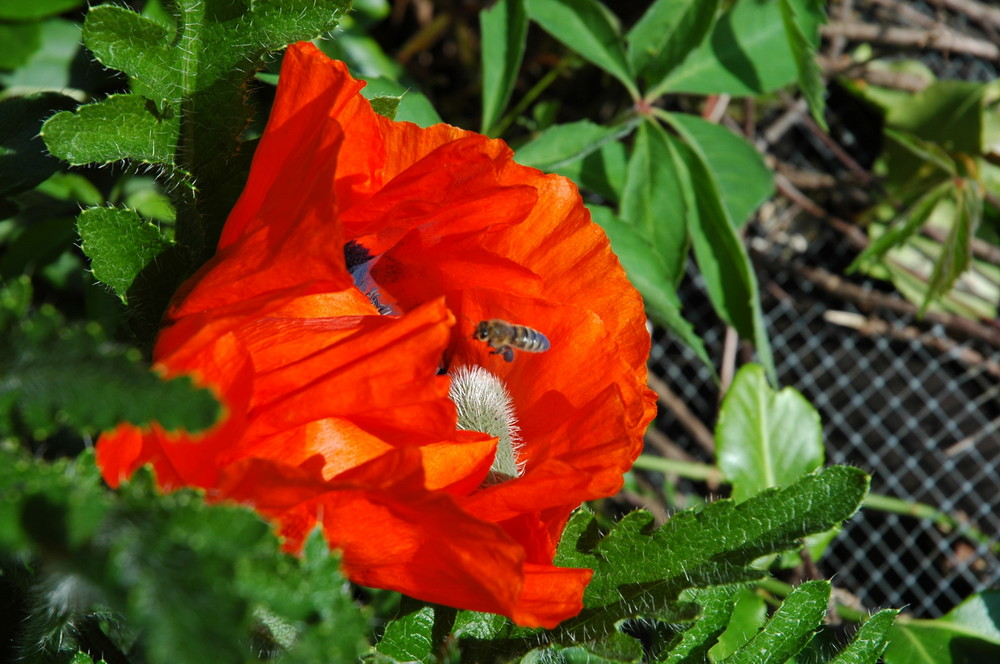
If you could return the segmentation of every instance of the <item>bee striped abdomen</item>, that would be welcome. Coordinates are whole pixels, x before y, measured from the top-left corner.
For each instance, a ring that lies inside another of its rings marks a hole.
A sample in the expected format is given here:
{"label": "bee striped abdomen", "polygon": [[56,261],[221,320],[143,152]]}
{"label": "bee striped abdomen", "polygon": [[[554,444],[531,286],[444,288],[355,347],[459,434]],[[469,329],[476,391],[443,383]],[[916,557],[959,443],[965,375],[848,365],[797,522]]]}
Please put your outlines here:
{"label": "bee striped abdomen", "polygon": [[509,344],[518,349],[528,352],[541,352],[549,350],[550,343],[546,336],[534,329],[523,326],[513,326],[515,329],[515,340]]}
{"label": "bee striped abdomen", "polygon": [[485,342],[493,349],[492,354],[499,354],[508,362],[513,361],[515,349],[527,352],[537,353],[549,350],[551,345],[547,337],[542,333],[526,326],[511,324],[499,319],[493,319],[488,321],[481,321],[477,326],[473,334],[473,338]]}

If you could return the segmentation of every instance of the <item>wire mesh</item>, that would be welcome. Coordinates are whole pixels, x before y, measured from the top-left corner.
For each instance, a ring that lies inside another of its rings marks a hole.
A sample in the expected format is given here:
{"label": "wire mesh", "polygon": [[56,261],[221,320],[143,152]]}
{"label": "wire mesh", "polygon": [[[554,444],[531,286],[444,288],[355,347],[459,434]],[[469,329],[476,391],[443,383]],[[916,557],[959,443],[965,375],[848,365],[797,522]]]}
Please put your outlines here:
{"label": "wire mesh", "polygon": [[[956,342],[945,330],[907,315],[874,309],[879,326],[844,327],[843,320],[873,321],[873,309],[825,290],[801,268],[819,266],[840,277],[855,253],[825,225],[788,207],[770,215],[781,218],[752,239],[767,329],[773,344],[780,383],[800,390],[822,415],[828,463],[856,464],[872,474],[872,492],[935,507],[993,539],[984,544],[962,530],[942,527],[930,520],[867,509],[849,521],[820,562],[820,572],[852,592],[867,608],[905,607],[918,617],[933,618],[945,613],[971,593],[1000,586],[1000,560],[995,552],[1000,526],[1000,367],[998,351],[984,343]],[[770,155],[800,171],[834,177],[840,186],[812,192],[828,208],[848,217],[866,207],[865,196],[852,196],[852,173],[816,134],[797,124],[767,148]],[[707,369],[684,347],[658,332],[650,364],[652,371],[666,380],[701,421],[712,424],[720,395]],[[882,26],[897,25],[926,29],[944,26],[961,35],[996,44],[995,29],[928,1],[867,0],[854,4],[855,19]],[[831,135],[862,167],[869,168],[881,149],[881,131],[834,80],[827,102]],[[919,60],[940,78],[986,83],[997,78],[997,63],[960,52],[946,52],[914,44],[912,48],[875,46],[883,58]],[[713,358],[721,358],[724,330],[714,313],[696,270],[691,268],[680,291],[685,317],[693,323]],[[663,432],[697,459],[708,458],[672,413],[664,412],[656,423]],[[892,289],[873,279],[853,278],[849,281],[873,293]],[[760,120],[762,133],[777,116]]]}
{"label": "wire mesh", "polygon": [[[822,414],[828,462],[857,465],[873,475],[872,492],[934,506],[994,538],[1000,531],[1000,376],[990,372],[988,363],[968,364],[960,351],[974,349],[974,344],[954,345],[940,325],[930,327],[906,315],[880,314],[890,326],[875,336],[831,322],[828,311],[869,316],[852,302],[839,300],[802,277],[792,261],[764,261],[770,268],[759,272],[766,325],[773,344],[780,383],[798,389]],[[821,573],[835,578],[837,585],[850,590],[868,607],[906,607],[918,616],[930,618],[942,615],[972,592],[1000,586],[1000,560],[990,547],[956,530],[948,531],[930,521],[867,509],[848,522],[820,562]],[[718,391],[709,373],[686,347],[658,334],[650,369],[669,383],[702,421],[711,423],[717,410]],[[721,357],[724,328],[714,315],[696,271],[691,269],[680,291],[685,314],[701,334],[712,357]],[[657,426],[687,451],[704,459],[703,452],[670,412],[664,412]],[[897,338],[893,333],[916,325],[923,329],[917,338]],[[854,282],[875,291],[885,286],[870,280],[858,279]],[[842,245],[821,246],[820,251],[834,256]],[[978,348],[985,358],[996,354],[987,348]]]}

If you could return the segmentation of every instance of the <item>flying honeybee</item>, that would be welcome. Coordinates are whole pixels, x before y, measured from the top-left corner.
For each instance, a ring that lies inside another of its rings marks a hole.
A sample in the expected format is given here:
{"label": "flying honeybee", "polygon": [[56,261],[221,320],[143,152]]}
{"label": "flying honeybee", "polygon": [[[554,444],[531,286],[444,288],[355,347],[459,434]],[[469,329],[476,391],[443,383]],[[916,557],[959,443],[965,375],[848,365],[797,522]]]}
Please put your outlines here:
{"label": "flying honeybee", "polygon": [[543,352],[549,349],[551,345],[547,337],[539,331],[525,326],[512,324],[500,319],[493,319],[479,322],[473,334],[473,338],[487,343],[493,350],[490,354],[500,354],[508,363],[514,360],[514,349],[529,352]]}

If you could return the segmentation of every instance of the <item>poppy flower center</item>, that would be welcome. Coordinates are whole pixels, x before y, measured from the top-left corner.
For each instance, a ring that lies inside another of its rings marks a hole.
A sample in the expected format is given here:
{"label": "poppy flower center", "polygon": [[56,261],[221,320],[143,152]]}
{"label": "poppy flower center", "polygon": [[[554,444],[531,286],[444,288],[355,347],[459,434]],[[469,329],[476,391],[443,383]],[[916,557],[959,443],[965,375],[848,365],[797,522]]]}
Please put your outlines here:
{"label": "poppy flower center", "polygon": [[395,313],[391,305],[381,302],[378,289],[370,274],[371,267],[374,263],[375,258],[366,247],[352,240],[345,244],[344,251],[346,268],[351,275],[356,287],[364,294],[381,315],[387,315]]}
{"label": "poppy flower center", "polygon": [[459,367],[450,373],[451,381],[449,396],[457,407],[457,429],[479,431],[498,438],[496,454],[489,473],[483,482],[482,487],[492,486],[520,476],[523,471],[524,461],[518,457],[523,444],[520,436],[512,397],[501,380],[492,373],[477,365]]}

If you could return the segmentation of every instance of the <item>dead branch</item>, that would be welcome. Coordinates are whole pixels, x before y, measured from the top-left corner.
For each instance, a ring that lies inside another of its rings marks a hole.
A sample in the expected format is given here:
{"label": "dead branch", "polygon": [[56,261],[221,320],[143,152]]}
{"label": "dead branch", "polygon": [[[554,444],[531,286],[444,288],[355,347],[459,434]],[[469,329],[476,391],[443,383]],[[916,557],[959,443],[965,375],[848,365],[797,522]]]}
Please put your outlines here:
{"label": "dead branch", "polygon": [[666,382],[651,374],[648,377],[648,384],[657,394],[659,402],[674,414],[680,422],[702,448],[714,456],[715,450],[714,437],[706,426],[670,388]]}
{"label": "dead branch", "polygon": [[947,29],[916,29],[874,25],[861,22],[832,21],[821,28],[822,36],[829,38],[841,35],[851,41],[868,42],[904,47],[911,47],[965,53],[991,60],[1000,60],[1000,48],[993,43],[965,36]]}

